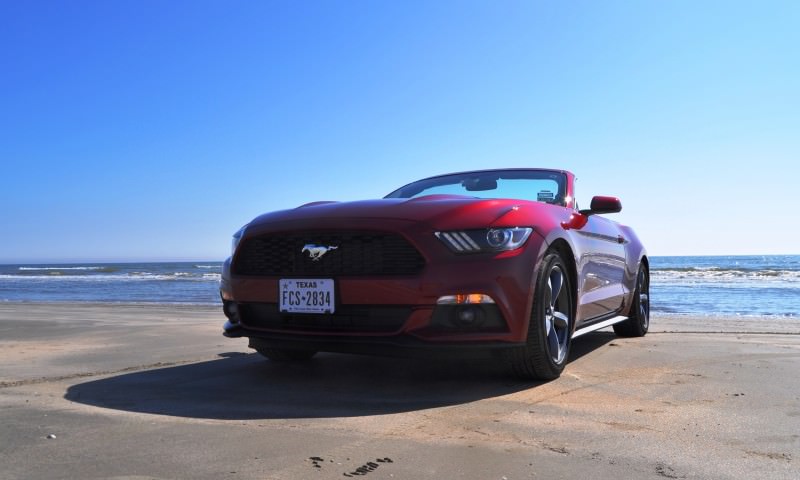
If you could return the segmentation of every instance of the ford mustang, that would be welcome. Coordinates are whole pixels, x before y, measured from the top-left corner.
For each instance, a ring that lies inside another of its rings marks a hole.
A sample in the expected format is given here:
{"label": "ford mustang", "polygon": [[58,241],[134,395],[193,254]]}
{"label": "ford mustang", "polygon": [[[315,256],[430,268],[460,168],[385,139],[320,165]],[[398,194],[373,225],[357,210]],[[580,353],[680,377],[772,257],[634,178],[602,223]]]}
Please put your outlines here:
{"label": "ford mustang", "polygon": [[579,209],[575,197],[576,178],[570,171],[543,169],[505,169],[464,172],[431,177],[405,185],[381,199],[349,202],[316,202],[259,216],[234,234],[231,257],[225,261],[220,285],[227,337],[248,337],[249,346],[273,361],[305,361],[320,351],[392,355],[432,354],[436,355],[479,354],[507,363],[515,374],[526,379],[553,379],[559,376],[568,360],[573,338],[611,325],[618,336],[644,336],[649,326],[649,274],[647,253],[632,229],[600,216],[622,210],[618,197],[594,196],[589,209]]}

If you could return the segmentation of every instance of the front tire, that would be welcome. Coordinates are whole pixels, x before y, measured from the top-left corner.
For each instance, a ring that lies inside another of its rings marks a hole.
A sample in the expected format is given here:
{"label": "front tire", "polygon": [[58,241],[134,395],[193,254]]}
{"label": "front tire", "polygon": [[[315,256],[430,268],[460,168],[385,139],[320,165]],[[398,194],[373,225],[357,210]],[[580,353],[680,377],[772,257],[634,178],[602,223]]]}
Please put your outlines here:
{"label": "front tire", "polygon": [[300,350],[276,348],[262,348],[257,349],[258,353],[272,361],[277,362],[294,362],[310,360],[317,352],[313,350]]}
{"label": "front tire", "polygon": [[558,252],[552,251],[544,257],[536,282],[526,345],[510,352],[509,357],[510,365],[515,375],[524,379],[551,380],[559,377],[567,362],[571,340],[574,306],[571,281],[566,264]]}
{"label": "front tire", "polygon": [[618,336],[627,337],[641,337],[645,335],[649,328],[650,309],[649,290],[649,273],[644,265],[640,265],[637,275],[636,285],[633,297],[633,301],[628,320],[624,321],[613,326],[615,332]]}

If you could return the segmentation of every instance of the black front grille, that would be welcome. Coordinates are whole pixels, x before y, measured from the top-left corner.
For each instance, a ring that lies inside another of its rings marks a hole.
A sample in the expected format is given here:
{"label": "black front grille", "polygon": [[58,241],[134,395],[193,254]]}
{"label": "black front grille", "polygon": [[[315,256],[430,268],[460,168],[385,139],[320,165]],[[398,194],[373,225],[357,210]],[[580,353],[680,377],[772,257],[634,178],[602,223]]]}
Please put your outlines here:
{"label": "black front grille", "polygon": [[279,312],[277,304],[251,303],[238,304],[238,312],[242,323],[245,327],[289,331],[303,331],[389,333],[399,330],[411,314],[411,307],[381,306],[367,306],[351,305],[337,307],[335,314],[291,314]]}
{"label": "black front grille", "polygon": [[[401,236],[394,234],[386,234],[367,232],[310,232],[306,233],[276,234],[257,237],[244,241],[234,261],[233,273],[243,275],[286,276],[353,276],[412,275],[421,271],[425,264],[425,260],[418,251]],[[308,251],[303,251],[305,246],[309,244],[334,247],[316,260],[312,259]]]}

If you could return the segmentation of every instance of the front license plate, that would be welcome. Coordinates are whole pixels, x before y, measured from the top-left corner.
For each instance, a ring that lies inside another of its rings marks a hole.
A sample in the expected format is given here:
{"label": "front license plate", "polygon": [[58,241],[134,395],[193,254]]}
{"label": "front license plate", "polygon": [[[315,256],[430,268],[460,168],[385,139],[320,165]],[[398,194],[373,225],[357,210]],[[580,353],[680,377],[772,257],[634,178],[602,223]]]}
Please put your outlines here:
{"label": "front license plate", "polygon": [[334,313],[335,305],[334,283],[333,279],[280,279],[279,284],[279,308],[281,312],[298,313]]}

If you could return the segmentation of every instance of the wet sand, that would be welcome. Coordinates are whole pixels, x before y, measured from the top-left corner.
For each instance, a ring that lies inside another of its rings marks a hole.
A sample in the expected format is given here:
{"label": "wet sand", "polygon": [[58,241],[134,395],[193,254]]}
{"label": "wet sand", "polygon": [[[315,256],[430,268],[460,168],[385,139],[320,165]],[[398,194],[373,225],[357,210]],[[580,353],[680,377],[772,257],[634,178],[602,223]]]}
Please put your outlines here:
{"label": "wet sand", "polygon": [[218,308],[165,306],[1,304],[0,313],[0,478],[335,479],[366,476],[373,479],[464,478],[472,479],[589,478],[597,479],[698,478],[798,478],[800,461],[800,321],[742,318],[654,317],[648,337],[623,340],[604,330],[576,339],[569,364],[561,379],[547,383],[519,382],[495,365],[473,360],[432,361],[320,354],[307,364],[275,365],[248,350],[246,340],[221,337],[222,316]]}

